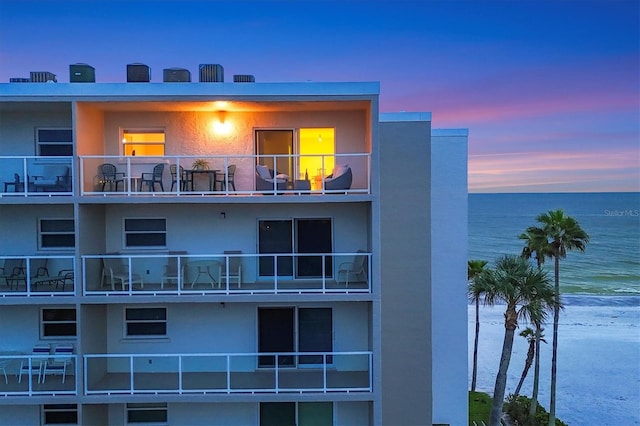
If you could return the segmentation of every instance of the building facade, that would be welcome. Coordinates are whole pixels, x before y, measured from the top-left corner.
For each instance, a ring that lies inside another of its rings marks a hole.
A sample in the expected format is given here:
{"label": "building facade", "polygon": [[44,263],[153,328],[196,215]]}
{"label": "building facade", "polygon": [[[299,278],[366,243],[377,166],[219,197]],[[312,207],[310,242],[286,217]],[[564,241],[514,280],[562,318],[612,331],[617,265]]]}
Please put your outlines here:
{"label": "building facade", "polygon": [[230,425],[343,424],[465,424],[467,416],[466,299],[466,130],[432,130],[430,113],[378,114],[378,83],[186,83],[112,83],[0,84],[0,324],[0,425],[33,424],[219,424]]}

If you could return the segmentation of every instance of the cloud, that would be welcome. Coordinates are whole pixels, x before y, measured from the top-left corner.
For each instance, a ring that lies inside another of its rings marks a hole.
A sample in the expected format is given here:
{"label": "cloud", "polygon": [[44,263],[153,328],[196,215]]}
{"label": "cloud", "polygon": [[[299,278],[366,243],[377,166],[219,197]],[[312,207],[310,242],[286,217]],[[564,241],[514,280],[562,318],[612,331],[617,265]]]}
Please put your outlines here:
{"label": "cloud", "polygon": [[611,152],[607,151],[593,152],[537,152],[469,155],[469,192],[537,192],[594,191],[631,191],[635,192],[640,190],[640,154],[637,150]]}

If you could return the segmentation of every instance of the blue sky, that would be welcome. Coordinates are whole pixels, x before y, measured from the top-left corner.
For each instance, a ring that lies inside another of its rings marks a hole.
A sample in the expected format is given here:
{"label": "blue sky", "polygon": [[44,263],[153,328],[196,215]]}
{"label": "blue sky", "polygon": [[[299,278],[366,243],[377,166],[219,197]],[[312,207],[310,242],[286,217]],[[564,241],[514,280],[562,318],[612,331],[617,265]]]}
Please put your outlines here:
{"label": "blue sky", "polygon": [[12,77],[28,77],[30,71],[48,70],[58,75],[58,82],[68,82],[68,64],[83,62],[95,66],[97,82],[123,82],[127,63],[142,62],[152,67],[152,81],[161,82],[162,68],[183,67],[195,74],[199,63],[222,63],[228,81],[233,74],[254,74],[257,82],[304,81],[381,81],[380,111],[431,111],[435,128],[469,127],[469,189],[475,192],[640,191],[640,4],[639,0],[584,1],[262,1],[62,1],[0,1],[0,83]]}

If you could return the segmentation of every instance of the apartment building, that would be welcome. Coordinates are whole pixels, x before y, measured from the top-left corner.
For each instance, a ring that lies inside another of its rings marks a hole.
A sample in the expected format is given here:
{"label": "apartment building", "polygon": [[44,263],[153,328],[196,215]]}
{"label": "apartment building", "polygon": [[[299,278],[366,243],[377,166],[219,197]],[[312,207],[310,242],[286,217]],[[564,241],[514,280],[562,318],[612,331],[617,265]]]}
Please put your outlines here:
{"label": "apartment building", "polygon": [[379,83],[254,83],[250,77],[233,82],[83,83],[66,83],[0,83],[0,336],[0,425],[69,424],[97,425],[188,424],[261,425],[467,424],[466,178],[467,130],[431,130],[431,113],[379,114]]}

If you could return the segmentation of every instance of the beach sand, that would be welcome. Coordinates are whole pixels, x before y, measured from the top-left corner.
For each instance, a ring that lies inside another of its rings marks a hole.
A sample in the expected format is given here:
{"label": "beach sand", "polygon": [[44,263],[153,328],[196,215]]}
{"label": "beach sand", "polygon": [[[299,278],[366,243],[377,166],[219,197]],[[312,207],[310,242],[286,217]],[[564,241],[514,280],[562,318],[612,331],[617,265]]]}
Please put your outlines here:
{"label": "beach sand", "polygon": [[[565,300],[566,308],[561,313],[559,328],[556,417],[573,426],[586,425],[640,425],[640,305],[635,297],[630,304],[628,298],[576,297],[573,302]],[[492,393],[498,368],[504,333],[504,306],[488,307],[480,306],[480,334],[478,360],[477,390]],[[528,347],[526,340],[517,334],[528,325],[522,323],[516,333],[508,376],[506,395],[514,391],[522,371]],[[544,334],[548,344],[541,344],[541,369],[539,401],[548,411],[552,332],[552,317],[546,326]],[[469,306],[469,385],[471,381],[475,319],[475,306]],[[530,396],[533,379],[533,365],[521,390],[522,395]]]}

